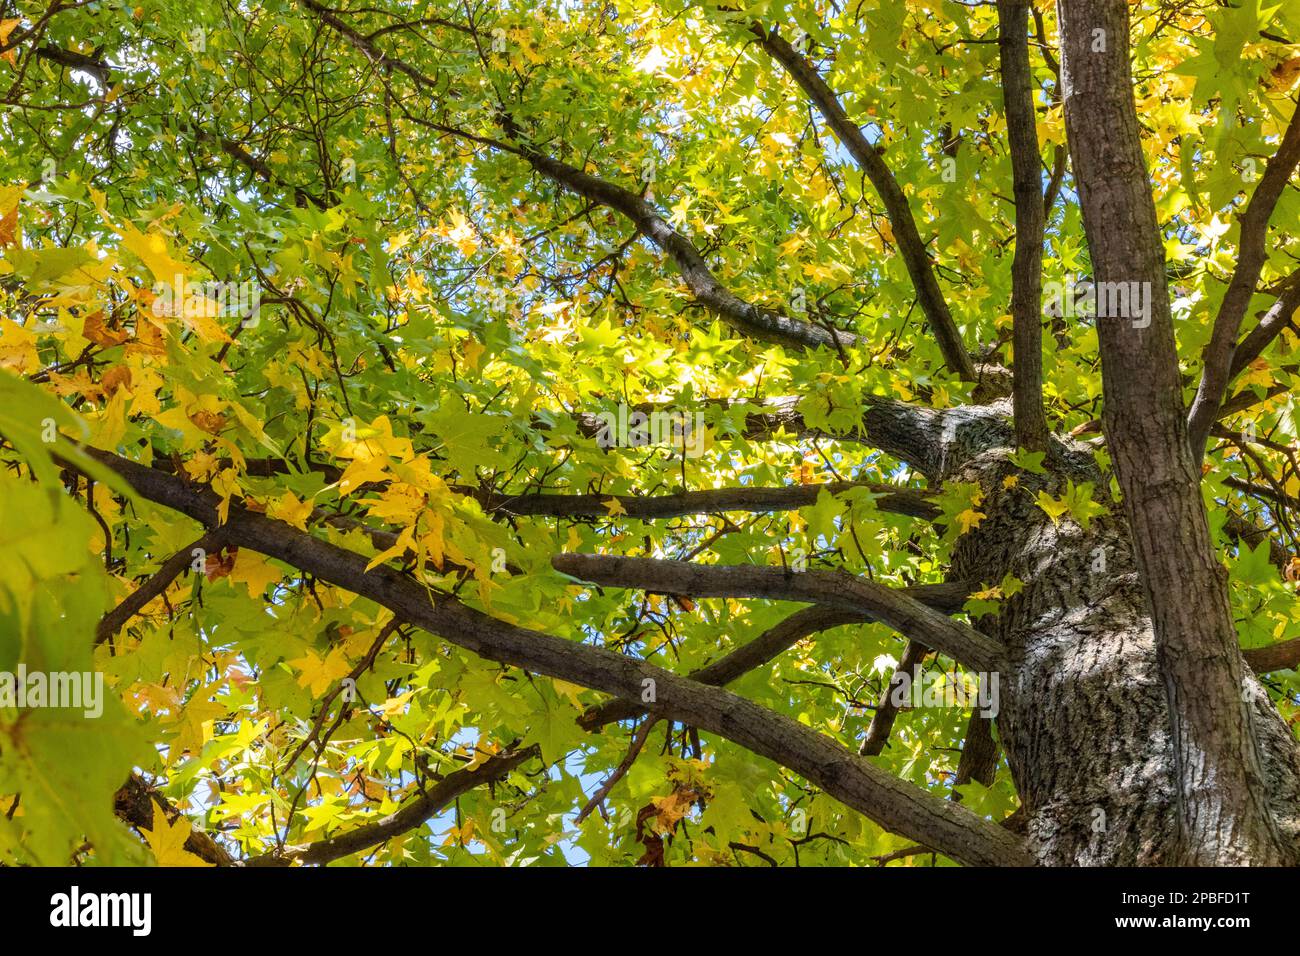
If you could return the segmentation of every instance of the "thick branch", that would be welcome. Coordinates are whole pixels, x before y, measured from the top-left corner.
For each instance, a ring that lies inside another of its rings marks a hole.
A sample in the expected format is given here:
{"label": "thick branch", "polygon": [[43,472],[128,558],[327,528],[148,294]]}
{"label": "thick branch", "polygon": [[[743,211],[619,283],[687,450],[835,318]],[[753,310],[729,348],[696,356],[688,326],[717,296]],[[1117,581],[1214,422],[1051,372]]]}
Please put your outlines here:
{"label": "thick branch", "polygon": [[190,124],[189,131],[198,141],[216,145],[225,154],[238,162],[266,182],[292,192],[298,205],[303,206],[308,202],[322,210],[328,208],[328,204],[318,196],[311,193],[302,187],[290,184],[281,179],[267,163],[251,154],[241,143],[228,137],[217,136],[197,124]]}
{"label": "thick branch", "polygon": [[710,566],[681,561],[585,554],[558,554],[551,559],[555,569],[579,579],[606,586],[643,589],[662,593],[702,597],[757,598],[803,602],[858,612],[940,652],[973,669],[988,672],[1000,670],[1004,664],[1002,646],[967,625],[953,620],[936,606],[956,611],[967,590],[964,585],[942,584],[896,589],[841,572],[818,570],[794,572],[780,568],[742,565]]}
{"label": "thick branch", "polygon": [[517,148],[512,151],[529,162],[534,169],[569,191],[617,211],[629,220],[637,230],[669,256],[698,302],[736,330],[753,338],[794,348],[843,347],[852,345],[857,339],[853,334],[817,326],[801,319],[789,317],[773,310],[757,306],[738,297],[717,280],[692,242],[672,228],[649,203],[630,190],[608,182],[530,148]]}
{"label": "thick branch", "polygon": [[540,516],[574,518],[607,517],[610,513],[610,502],[618,502],[621,517],[640,519],[658,519],[724,512],[771,512],[797,509],[815,504],[821,492],[836,495],[864,487],[875,495],[874,504],[879,510],[930,520],[941,513],[923,491],[879,483],[846,481],[779,487],[734,487],[652,496],[601,494],[528,493],[513,495],[460,486],[452,489],[476,499],[486,511],[521,516]]}
{"label": "thick branch", "polygon": [[[1014,434],[1009,418],[1009,402],[936,409],[874,396],[865,397],[860,429],[851,433],[830,432],[809,424],[800,408],[803,400],[796,396],[771,398],[761,405],[731,400],[709,400],[700,404],[745,410],[739,433],[747,440],[765,440],[783,432],[793,439],[819,437],[840,441],[864,442],[897,458],[933,480],[943,478],[977,454],[996,447],[1014,447]],[[587,437],[597,437],[606,426],[599,414],[583,413],[576,415],[578,430]],[[640,405],[636,409],[650,414],[660,406]]]}
{"label": "thick branch", "polygon": [[1013,365],[1013,411],[1018,447],[1039,451],[1046,450],[1049,431],[1043,407],[1041,289],[1045,212],[1028,42],[1028,0],[998,0],[999,42],[1003,97],[1010,147],[1015,205],[1015,248],[1012,269]]}
{"label": "thick branch", "polygon": [[[794,613],[753,639],[708,665],[689,674],[690,679],[712,686],[723,686],[769,662],[794,644],[815,633],[845,624],[862,623],[868,619],[862,614],[841,609],[812,606]],[[616,699],[588,709],[578,720],[578,724],[588,731],[595,731],[609,723],[635,718],[645,713],[644,707],[630,701]]]}
{"label": "thick branch", "polygon": [[1248,649],[1242,652],[1246,662],[1256,674],[1261,674],[1281,670],[1300,668],[1300,637],[1257,648]]}
{"label": "thick branch", "polygon": [[476,768],[456,770],[441,779],[419,796],[381,819],[309,845],[254,858],[246,862],[245,866],[285,866],[295,863],[323,865],[380,844],[420,827],[460,796],[486,783],[499,780],[540,751],[534,746],[491,756]]}
{"label": "thick branch", "polygon": [[1300,271],[1296,271],[1287,278],[1280,294],[1258,323],[1238,344],[1233,353],[1229,379],[1233,379],[1262,354],[1275,338],[1292,323],[1293,317],[1300,306]]}
{"label": "thick branch", "polygon": [[976,381],[975,369],[935,277],[933,265],[919,233],[905,194],[878,151],[846,113],[833,91],[809,61],[774,30],[769,31],[756,24],[752,30],[762,46],[807,94],[846,149],[869,179],[884,203],[899,249],[916,291],[923,313],[950,370],[965,381]]}
{"label": "thick branch", "polygon": [[[138,774],[133,773],[114,796],[114,811],[119,818],[140,830],[152,830],[154,823],[154,806],[162,810],[168,823],[173,823],[182,813]],[[216,866],[230,866],[233,862],[227,851],[210,836],[193,827],[184,844],[184,848],[205,861]]]}
{"label": "thick branch", "polygon": [[1230,538],[1253,549],[1258,547],[1263,542],[1267,542],[1270,562],[1280,570],[1286,570],[1292,559],[1292,554],[1265,529],[1230,511],[1224,523],[1224,531]]}
{"label": "thick branch", "polygon": [[167,587],[193,562],[193,551],[198,550],[205,554],[216,550],[222,545],[222,534],[218,531],[205,535],[174,554],[163,563],[159,570],[114,608],[102,617],[97,627],[95,644],[103,643],[114,635],[147,604],[166,591]]}
{"label": "thick branch", "polygon": [[878,701],[859,752],[866,756],[878,756],[882,751],[891,733],[899,708],[895,700],[895,690],[905,682],[909,687],[916,680],[924,659],[931,651],[923,643],[913,640],[907,643],[903,657]]}
{"label": "thick branch", "polygon": [[1126,0],[1059,0],[1066,130],[1097,283],[1138,290],[1149,308],[1097,319],[1104,385],[1104,423],[1152,619],[1161,671],[1166,685],[1175,755],[1182,862],[1193,865],[1281,863],[1285,853],[1269,808],[1260,752],[1251,713],[1242,693],[1244,671],[1222,569],[1212,547],[1200,487],[1199,454],[1191,454],[1167,288],[1163,243],[1147,172],[1133,96]]}
{"label": "thick branch", "polygon": [[982,715],[978,709],[971,712],[953,786],[960,786],[976,781],[987,787],[992,785],[996,772],[998,756],[998,746],[992,735],[992,719]]}
{"label": "thick branch", "polygon": [[[784,766],[890,830],[932,847],[960,862],[973,865],[1031,865],[1032,859],[1013,835],[975,815],[875,768],[826,736],[745,699],[620,654],[505,623],[427,589],[390,566],[380,566],[366,572],[367,558],[317,539],[286,524],[232,505],[226,527],[230,542],[287,563],[321,580],[383,604],[403,619],[487,659],[526,669],[634,701],[651,691],[647,710],[720,736]],[[106,452],[86,450],[121,475],[145,498],[179,511],[208,526],[217,526],[219,498],[210,490],[193,488],[181,480]]]}
{"label": "thick branch", "polygon": [[[433,123],[412,117],[414,121],[468,141],[516,155],[529,163],[538,173],[570,192],[620,213],[672,260],[699,303],[741,333],[760,340],[799,349],[850,346],[856,339],[855,335],[818,326],[745,301],[719,283],[692,242],[675,230],[650,204],[633,191],[597,177],[528,146],[471,133],[444,123]],[[407,76],[423,89],[435,88],[434,80],[409,64],[390,55],[315,0],[299,0],[306,8],[377,64]],[[498,118],[511,140],[515,139],[513,124],[505,117]]]}

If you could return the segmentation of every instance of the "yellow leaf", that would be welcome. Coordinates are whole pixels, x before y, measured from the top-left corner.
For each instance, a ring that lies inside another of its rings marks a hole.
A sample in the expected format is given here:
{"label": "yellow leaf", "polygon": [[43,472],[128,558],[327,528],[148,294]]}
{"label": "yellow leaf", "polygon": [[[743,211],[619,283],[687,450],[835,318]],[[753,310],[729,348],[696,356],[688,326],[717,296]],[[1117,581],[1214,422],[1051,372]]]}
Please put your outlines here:
{"label": "yellow leaf", "polygon": [[190,266],[172,256],[166,239],[160,231],[153,229],[147,234],[141,232],[127,221],[120,227],[116,227],[122,238],[122,245],[137,256],[152,273],[156,281],[171,286],[177,283],[183,285],[191,271]]}
{"label": "yellow leaf", "polygon": [[1240,390],[1256,386],[1268,387],[1273,384],[1273,378],[1268,360],[1260,358],[1253,361],[1249,364],[1245,372],[1238,380]]}
{"label": "yellow leaf", "polygon": [[480,359],[485,351],[485,347],[475,339],[471,338],[465,342],[463,349],[464,357],[467,365],[472,369],[477,371],[479,366]]}
{"label": "yellow leaf", "polygon": [[250,595],[254,599],[261,599],[267,586],[280,580],[283,572],[268,563],[265,558],[245,548],[240,548],[234,566],[230,573],[231,583],[245,583]]}
{"label": "yellow leaf", "polygon": [[6,247],[15,243],[18,233],[18,222],[17,217],[20,200],[24,190],[22,185],[0,187],[0,248]]}
{"label": "yellow leaf", "polygon": [[611,517],[628,514],[626,510],[619,499],[615,498],[612,498],[602,503]]}
{"label": "yellow leaf", "polygon": [[198,754],[206,742],[212,738],[212,721],[225,716],[229,710],[224,705],[208,699],[215,691],[215,686],[199,690],[184,707],[177,723],[177,734],[171,743],[170,754],[173,761],[183,753]]}
{"label": "yellow leaf", "polygon": [[425,504],[424,496],[410,485],[394,483],[378,498],[363,499],[361,503],[367,506],[369,514],[387,524],[400,525],[412,524],[423,509]]}
{"label": "yellow leaf", "polygon": [[961,529],[961,533],[964,534],[977,527],[986,516],[984,513],[975,511],[973,507],[961,512],[956,516],[956,520]]}
{"label": "yellow leaf", "polygon": [[313,506],[310,500],[300,501],[292,491],[287,491],[267,509],[268,516],[283,521],[300,530],[306,530],[306,520],[312,514]]}
{"label": "yellow leaf", "polygon": [[22,374],[39,369],[40,361],[36,348],[37,338],[30,330],[7,318],[0,318],[0,368],[6,368],[18,374]]}
{"label": "yellow leaf", "polygon": [[225,468],[216,475],[211,484],[212,489],[221,496],[218,508],[219,523],[224,525],[228,519],[229,508],[232,495],[238,490],[238,483],[235,471],[231,468]]}
{"label": "yellow leaf", "polygon": [[145,836],[159,866],[172,867],[206,867],[214,865],[185,850],[184,845],[191,832],[191,825],[182,815],[172,824],[168,825],[165,815],[155,802],[153,806],[152,828],[144,832]]}
{"label": "yellow leaf", "polygon": [[452,242],[460,252],[462,256],[471,257],[478,248],[478,243],[475,231],[464,215],[457,210],[450,214],[451,223],[442,225],[437,231],[438,235]]}
{"label": "yellow leaf", "polygon": [[386,477],[387,471],[385,463],[378,459],[355,459],[344,472],[338,484],[339,493],[344,496],[361,485],[382,480]]}
{"label": "yellow leaf", "polygon": [[429,560],[440,570],[442,569],[444,556],[446,550],[445,537],[445,524],[443,516],[436,512],[432,512],[429,517],[430,529],[421,539],[421,548],[428,553]]}
{"label": "yellow leaf", "polygon": [[1059,519],[1068,509],[1068,502],[1064,499],[1058,501],[1041,490],[1037,496],[1037,505],[1047,513],[1055,525],[1059,524]]}
{"label": "yellow leaf", "polygon": [[[0,20],[0,46],[7,45],[9,37],[15,27],[22,22],[20,18],[8,19]],[[2,54],[3,58],[11,65],[16,65],[17,61],[17,53],[16,48],[7,50]]]}
{"label": "yellow leaf", "polygon": [[386,561],[390,559],[403,556],[406,552],[414,547],[413,527],[406,527],[399,535],[393,546],[383,551],[370,560],[365,569],[367,572]]}
{"label": "yellow leaf", "polygon": [[407,691],[394,698],[389,698],[381,705],[380,710],[383,715],[390,718],[404,713],[414,695],[415,691]]}
{"label": "yellow leaf", "polygon": [[312,694],[319,697],[328,692],[336,681],[350,673],[351,667],[341,647],[336,647],[323,660],[309,650],[304,656],[287,662],[301,672],[297,681],[299,686],[308,687]]}
{"label": "yellow leaf", "polygon": [[580,685],[574,684],[561,680],[553,678],[551,680],[553,686],[558,693],[570,701],[575,708],[582,710],[583,706],[579,696],[583,692],[584,688]]}

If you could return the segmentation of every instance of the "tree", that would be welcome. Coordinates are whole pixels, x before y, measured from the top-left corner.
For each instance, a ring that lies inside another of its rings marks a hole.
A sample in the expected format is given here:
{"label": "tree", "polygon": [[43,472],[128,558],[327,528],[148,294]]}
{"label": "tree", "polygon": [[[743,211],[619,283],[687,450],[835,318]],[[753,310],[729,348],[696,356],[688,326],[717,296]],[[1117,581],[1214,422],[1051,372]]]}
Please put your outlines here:
{"label": "tree", "polygon": [[[0,455],[0,853],[7,863],[496,864],[1300,864],[1300,633],[1296,379],[1300,12],[1285,5],[1006,0],[940,12],[930,3],[350,3],[6,3],[0,29],[4,65]],[[86,678],[80,701],[16,697],[38,673]],[[81,706],[100,674],[103,713]]]}

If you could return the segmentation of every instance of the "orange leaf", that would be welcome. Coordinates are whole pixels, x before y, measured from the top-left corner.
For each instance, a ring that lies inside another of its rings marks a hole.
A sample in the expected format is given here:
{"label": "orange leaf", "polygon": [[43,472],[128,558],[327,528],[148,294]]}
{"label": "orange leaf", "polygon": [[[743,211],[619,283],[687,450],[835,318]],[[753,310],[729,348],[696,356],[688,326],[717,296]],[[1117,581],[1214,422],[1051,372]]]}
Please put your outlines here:
{"label": "orange leaf", "polygon": [[104,311],[100,310],[88,315],[85,319],[82,333],[83,337],[96,344],[106,348],[122,344],[128,339],[129,335],[126,331],[109,329],[105,323]]}
{"label": "orange leaf", "polygon": [[220,414],[201,409],[190,414],[188,418],[198,428],[212,435],[219,434],[226,424],[225,416]]}
{"label": "orange leaf", "polygon": [[132,380],[131,370],[127,366],[118,365],[110,368],[104,373],[101,379],[101,385],[106,393],[111,396],[121,387],[130,387]]}

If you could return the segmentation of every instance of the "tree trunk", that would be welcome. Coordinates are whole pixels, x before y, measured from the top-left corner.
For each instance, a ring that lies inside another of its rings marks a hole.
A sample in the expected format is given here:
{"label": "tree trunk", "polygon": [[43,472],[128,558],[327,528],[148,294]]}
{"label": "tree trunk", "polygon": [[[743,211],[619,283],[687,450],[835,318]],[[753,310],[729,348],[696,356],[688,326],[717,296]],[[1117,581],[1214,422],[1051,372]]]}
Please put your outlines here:
{"label": "tree trunk", "polygon": [[1117,284],[1147,290],[1148,309],[1141,319],[1133,309],[1113,309],[1128,314],[1098,314],[1096,324],[1102,362],[1105,434],[1123,497],[1134,556],[1153,623],[1178,771],[1176,816],[1182,848],[1177,861],[1189,865],[1277,864],[1294,854],[1270,813],[1262,731],[1241,691],[1246,678],[1227,592],[1225,570],[1214,556],[1200,486],[1200,452],[1190,448],[1166,277],[1164,247],[1134,106],[1127,0],[1060,0],[1061,83],[1067,132],[1095,280],[1102,287]]}
{"label": "tree trunk", "polygon": [[[1008,648],[1009,673],[1000,675],[1000,710],[995,724],[1024,807],[1030,851],[1046,865],[1171,865],[1180,862],[1175,756],[1166,695],[1157,660],[1155,639],[1126,521],[1119,508],[1093,520],[1086,531],[1065,514],[1056,526],[1034,500],[1039,489],[1060,498],[1067,480],[1101,482],[1090,456],[1062,449],[1044,477],[1025,473],[1007,461],[1009,447],[965,448],[945,477],[982,484],[984,521],[959,539],[952,558],[955,577],[994,584],[1008,573],[1025,582],[1023,590],[1004,602],[998,616],[981,620],[981,628]],[[1300,830],[1300,749],[1265,692],[1248,670],[1243,685],[1260,734],[1272,814],[1294,861]],[[1242,847],[1205,848],[1218,856],[1231,856]],[[1004,477],[1018,476],[1012,488],[1003,487]]]}

